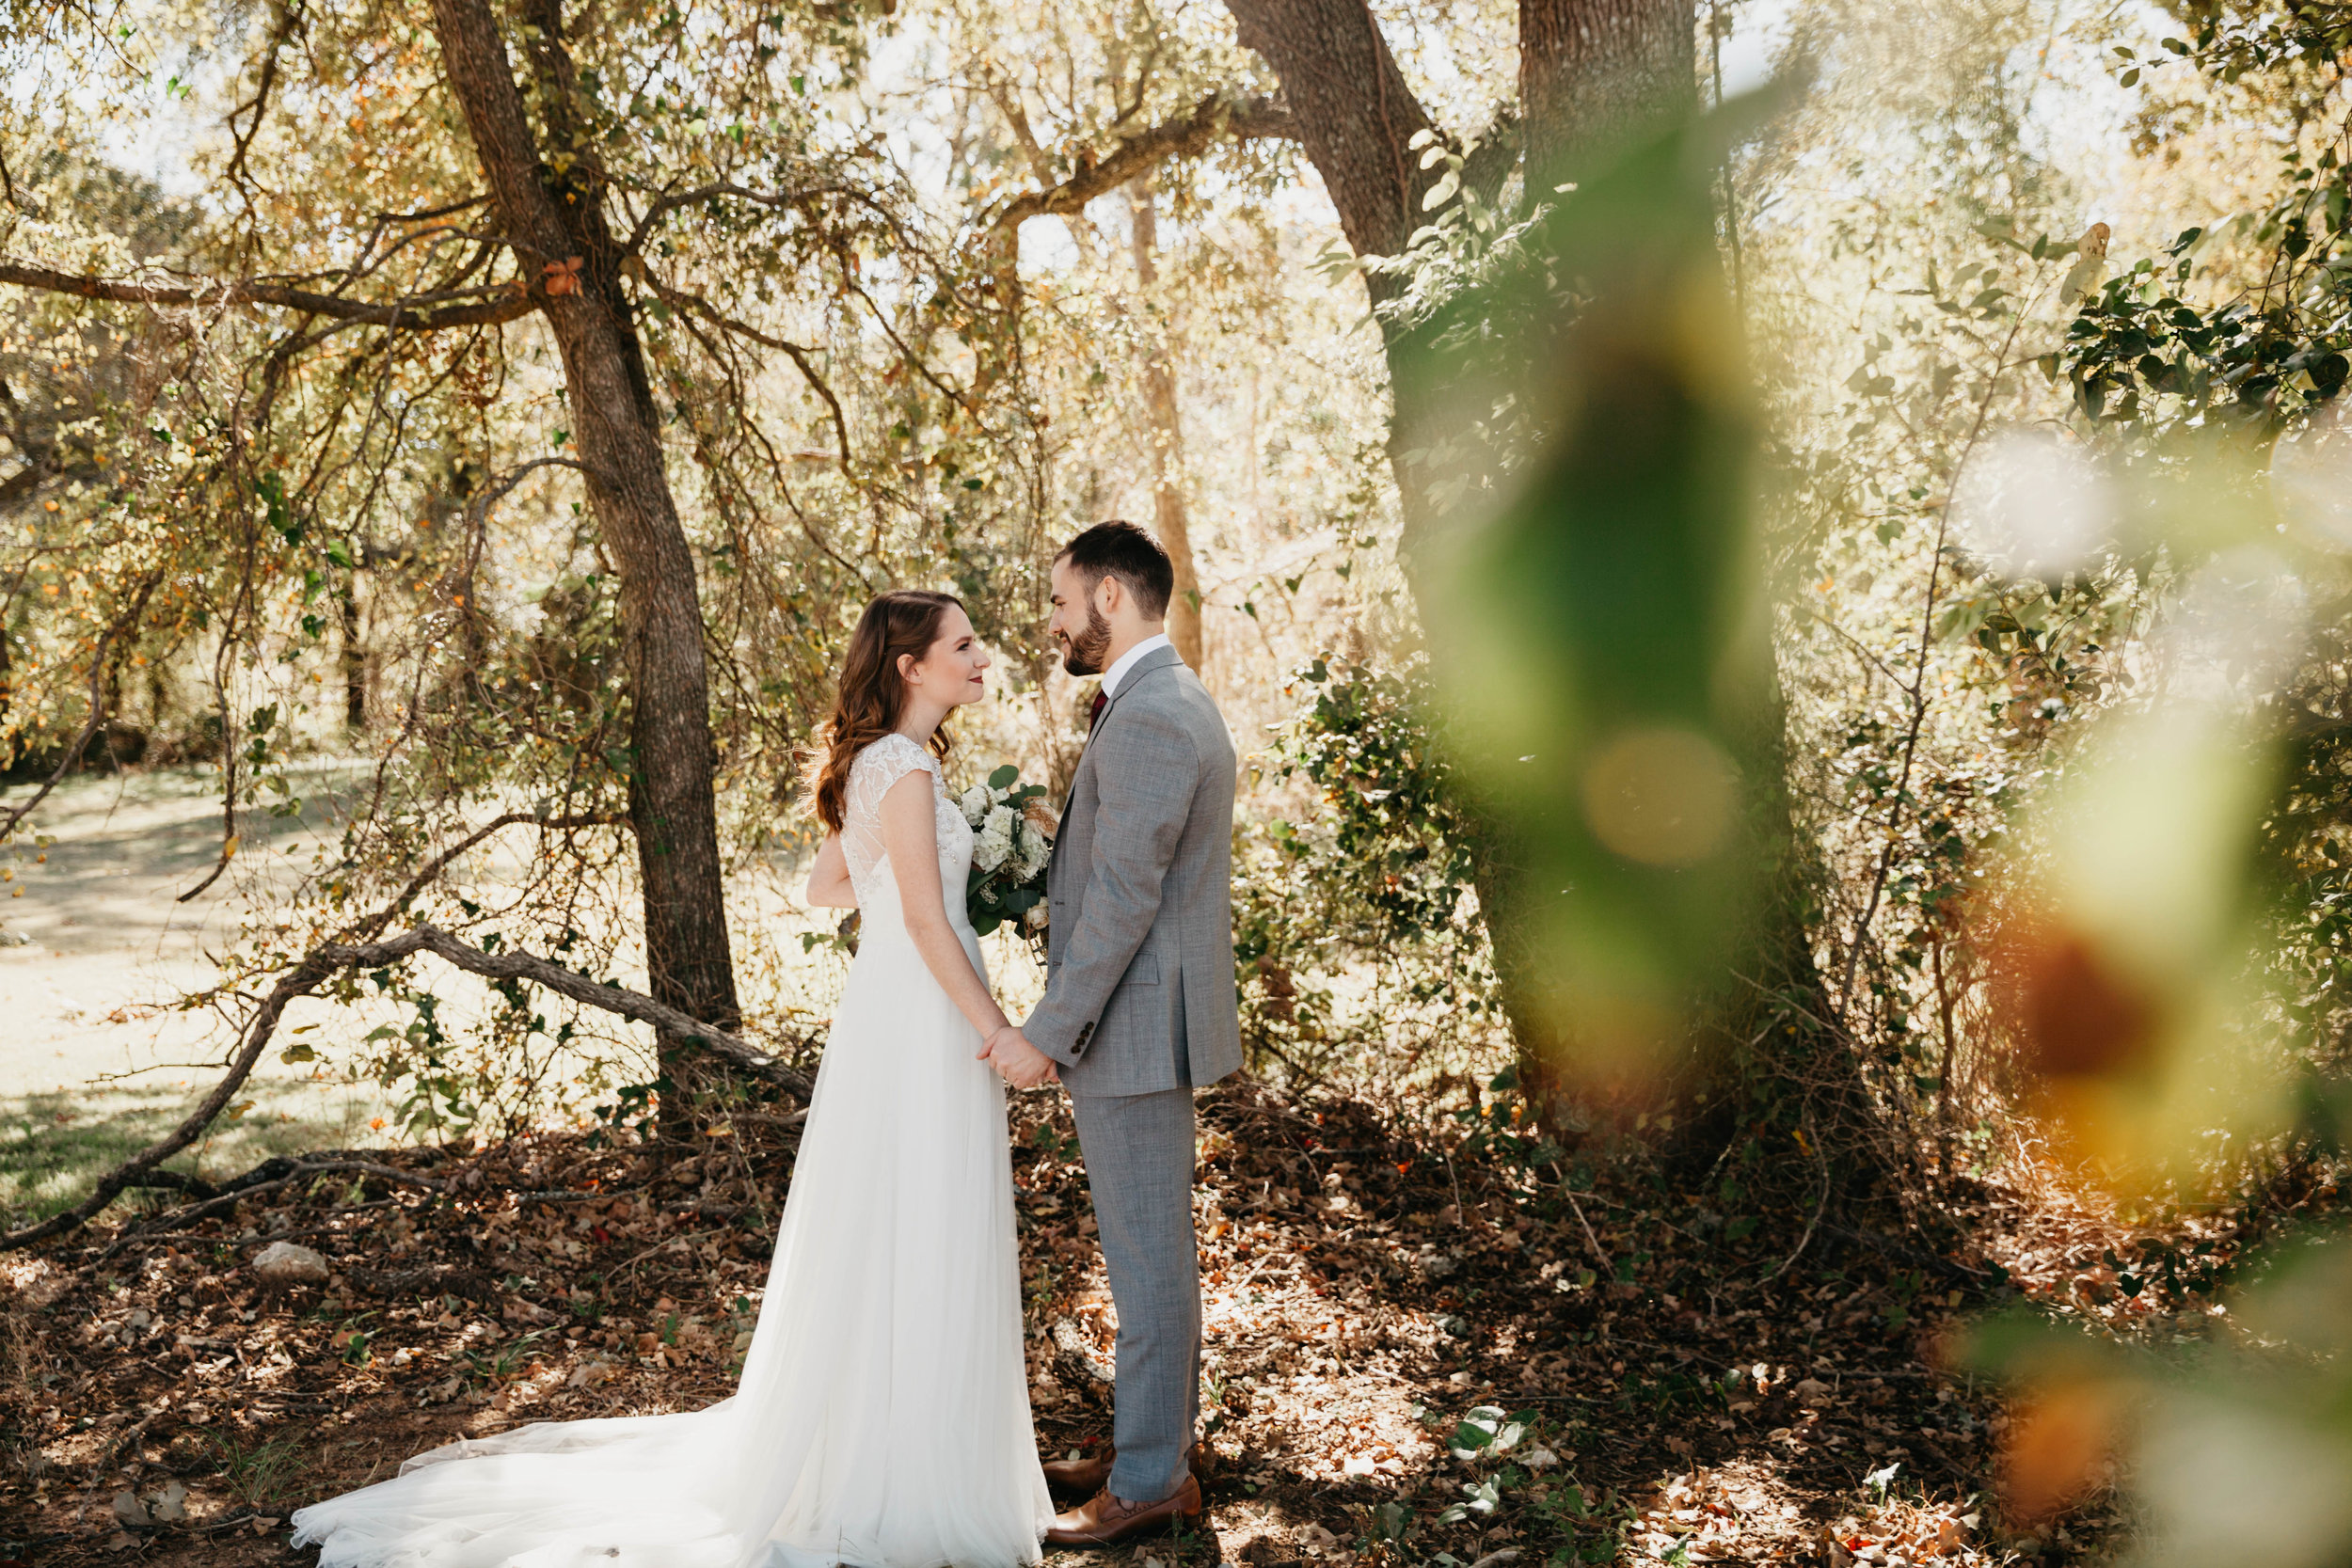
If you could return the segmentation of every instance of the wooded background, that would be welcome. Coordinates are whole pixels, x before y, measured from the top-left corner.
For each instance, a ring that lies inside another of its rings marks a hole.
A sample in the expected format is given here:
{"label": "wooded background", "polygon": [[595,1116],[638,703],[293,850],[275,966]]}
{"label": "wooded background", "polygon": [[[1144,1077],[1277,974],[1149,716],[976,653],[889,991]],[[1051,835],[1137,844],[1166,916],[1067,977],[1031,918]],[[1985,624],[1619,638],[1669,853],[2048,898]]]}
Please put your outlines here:
{"label": "wooded background", "polygon": [[[1456,1114],[1540,1170],[1631,1144],[1700,1150],[1730,1227],[1789,1205],[1801,1252],[1825,1223],[1955,1244],[1974,1184],[2048,1164],[2138,1214],[2333,1183],[2344,1106],[2346,439],[2335,422],[2352,330],[2344,11],[2301,0],[2178,0],[2133,10],[2057,2],[1246,0],[1075,8],[1001,0],[803,4],[12,0],[0,145],[0,857],[35,879],[42,798],[83,769],[206,768],[221,798],[219,864],[184,895],[246,900],[216,991],[230,1073],[169,1137],[69,1205],[16,1214],[18,1243],[62,1232],[171,1166],[269,1051],[405,1094],[407,1137],[580,1117],[676,1143],[731,1113],[794,1101],[822,1048],[808,977],[842,939],[758,895],[811,846],[795,768],[860,605],[886,585],[952,589],[1000,657],[997,693],[959,725],[958,765],[1066,779],[1083,701],[1041,636],[1045,563],[1068,534],[1114,514],[1150,525],[1178,562],[1170,631],[1243,737],[1235,953],[1255,1072],[1295,1093],[1339,1082]],[[291,1045],[273,1032],[293,1000],[363,993],[413,1022]],[[312,792],[335,849],[306,865],[254,851]],[[495,1002],[445,1029],[422,951],[489,979]],[[571,1053],[570,1088],[516,1090],[513,1052],[536,1037]],[[469,854],[512,839],[526,874],[471,876]]]}

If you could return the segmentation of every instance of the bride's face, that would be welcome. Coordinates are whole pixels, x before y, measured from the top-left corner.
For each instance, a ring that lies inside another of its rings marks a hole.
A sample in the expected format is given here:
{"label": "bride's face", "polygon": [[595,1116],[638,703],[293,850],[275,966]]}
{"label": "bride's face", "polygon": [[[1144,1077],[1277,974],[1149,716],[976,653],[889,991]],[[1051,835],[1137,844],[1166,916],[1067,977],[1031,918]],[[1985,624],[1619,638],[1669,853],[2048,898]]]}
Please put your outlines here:
{"label": "bride's face", "polygon": [[985,695],[983,673],[993,663],[976,635],[964,610],[951,606],[943,614],[938,636],[919,662],[907,664],[903,673],[911,692],[952,706],[976,702]]}

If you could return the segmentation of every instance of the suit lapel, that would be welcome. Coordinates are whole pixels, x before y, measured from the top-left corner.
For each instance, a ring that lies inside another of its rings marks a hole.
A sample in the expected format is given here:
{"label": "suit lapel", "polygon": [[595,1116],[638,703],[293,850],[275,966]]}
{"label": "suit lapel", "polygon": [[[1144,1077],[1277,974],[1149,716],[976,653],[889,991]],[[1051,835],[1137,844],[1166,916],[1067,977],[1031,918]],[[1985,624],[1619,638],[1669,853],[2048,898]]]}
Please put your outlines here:
{"label": "suit lapel", "polygon": [[1163,645],[1142,656],[1127,673],[1089,729],[1079,763],[1073,770],[1071,789],[1059,816],[1048,870],[1049,888],[1078,788],[1078,780],[1087,766],[1092,740],[1109,721],[1118,705],[1136,689],[1146,676],[1167,666],[1181,663],[1181,659],[1172,646]]}

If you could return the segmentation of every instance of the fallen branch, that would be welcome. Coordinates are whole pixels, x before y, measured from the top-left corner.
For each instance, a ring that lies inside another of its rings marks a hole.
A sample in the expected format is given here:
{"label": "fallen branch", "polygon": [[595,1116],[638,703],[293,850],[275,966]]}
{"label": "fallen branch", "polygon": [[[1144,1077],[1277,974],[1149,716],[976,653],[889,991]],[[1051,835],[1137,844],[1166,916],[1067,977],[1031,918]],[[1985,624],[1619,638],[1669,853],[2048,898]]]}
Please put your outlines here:
{"label": "fallen branch", "polygon": [[136,1188],[181,1191],[199,1199],[209,1199],[219,1196],[221,1188],[191,1174],[170,1170],[156,1169],[149,1171],[126,1185]]}
{"label": "fallen branch", "polygon": [[178,1154],[199,1139],[249,1075],[287,1006],[297,997],[310,993],[338,970],[314,951],[276,985],[252,1019],[223,1079],[172,1132],[99,1180],[87,1199],[40,1222],[0,1236],[0,1251],[13,1250],[81,1227],[129,1187],[147,1184],[163,1162]]}
{"label": "fallen branch", "polygon": [[[98,1256],[102,1261],[140,1239],[183,1228],[212,1215],[230,1211],[246,1199],[273,1192],[313,1176],[341,1172],[355,1172],[438,1193],[446,1191],[446,1183],[371,1161],[343,1158],[299,1160],[280,1156],[262,1163],[199,1202],[151,1217],[126,1229]],[[130,1185],[156,1185],[151,1174]]]}
{"label": "fallen branch", "polygon": [[[385,968],[425,950],[469,973],[495,979],[527,980],[585,1005],[651,1025],[753,1072],[805,1101],[813,1092],[813,1083],[775,1056],[641,993],[589,978],[526,952],[489,954],[426,924],[389,940],[359,943],[326,943],[311,950],[274,986],[248,1024],[226,1075],[174,1131],[103,1177],[84,1201],[29,1227],[0,1235],[0,1251],[14,1250],[80,1227],[129,1188],[162,1184],[187,1190],[187,1178],[159,1171],[162,1164],[197,1141],[247,1079],[289,1005],[348,970]],[[371,1165],[371,1174],[421,1185],[436,1184],[386,1165]],[[249,1195],[259,1182],[221,1194],[197,1208]],[[342,1168],[371,1164],[349,1160]]]}
{"label": "fallen branch", "polygon": [[461,942],[426,924],[390,940],[354,945],[327,944],[312,954],[339,970],[381,968],[421,951],[429,951],[456,966],[487,978],[527,980],[578,1002],[644,1022],[740,1066],[804,1101],[813,1094],[813,1082],[769,1053],[645,995],[567,970],[547,959],[524,952],[489,953]]}
{"label": "fallen branch", "polygon": [[1564,1181],[1561,1189],[1579,1225],[1591,1255],[1597,1264],[1601,1280],[1614,1280],[1616,1273],[1615,1264],[1599,1243],[1581,1208],[1573,1190]]}

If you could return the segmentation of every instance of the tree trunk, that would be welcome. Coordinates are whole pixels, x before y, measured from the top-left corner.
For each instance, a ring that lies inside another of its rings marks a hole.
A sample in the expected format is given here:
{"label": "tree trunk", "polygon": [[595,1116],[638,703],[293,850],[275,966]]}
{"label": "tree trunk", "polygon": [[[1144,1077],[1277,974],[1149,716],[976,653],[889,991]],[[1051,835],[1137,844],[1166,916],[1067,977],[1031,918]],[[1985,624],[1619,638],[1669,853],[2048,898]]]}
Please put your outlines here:
{"label": "tree trunk", "polygon": [[1686,116],[1696,106],[1695,8],[1691,0],[1519,0],[1520,94],[1530,189],[1543,191],[1577,179],[1646,131]]}
{"label": "tree trunk", "polygon": [[[574,160],[559,176],[534,142],[503,41],[486,0],[433,0],[433,16],[451,87],[463,109],[502,228],[528,269],[579,261],[576,289],[561,293],[548,287],[544,310],[561,352],[579,451],[600,533],[618,567],[634,751],[628,806],[639,852],[650,992],[667,1006],[731,1031],[739,1022],[717,841],[714,790],[715,757],[694,562],[667,482],[656,407],[619,272],[620,247],[603,221],[601,181],[590,150],[569,132],[570,69],[557,8],[543,1],[529,8],[538,34],[533,45],[551,150]],[[685,1130],[684,1094],[662,1096],[664,1132]],[[681,1042],[665,1035],[660,1041],[664,1075],[677,1085]]]}
{"label": "tree trunk", "polygon": [[[1267,59],[1356,254],[1396,255],[1422,221],[1422,198],[1445,171],[1442,164],[1422,171],[1411,137],[1433,125],[1397,68],[1365,0],[1227,0],[1241,43]],[[1521,0],[1521,94],[1531,191],[1537,195],[1605,165],[1621,148],[1696,107],[1693,0]],[[1789,986],[1818,993],[1803,914],[1803,879],[1795,863],[1780,755],[1781,714],[1776,694],[1755,719],[1756,741],[1744,756],[1760,832],[1785,863],[1772,878],[1740,949],[1743,974],[1787,975]],[[1544,957],[1528,935],[1537,923],[1520,918],[1513,875],[1514,851],[1500,821],[1480,827],[1475,877],[1527,1092],[1548,1117],[1559,1109],[1552,1087],[1559,1044],[1539,1019]],[[1401,566],[1417,597],[1425,601],[1430,587],[1428,544],[1444,521],[1430,496],[1430,479],[1406,455],[1465,436],[1464,412],[1434,388],[1414,333],[1383,321],[1394,407],[1389,446],[1402,510]],[[1364,279],[1375,308],[1395,295],[1397,280],[1370,274]],[[1741,1016],[1759,1010],[1745,992],[1728,1009]],[[1708,1020],[1717,1034],[1730,1020]]]}
{"label": "tree trunk", "polygon": [[[1365,0],[1227,0],[1242,45],[1260,54],[1275,71],[1304,146],[1337,210],[1343,233],[1356,255],[1397,255],[1422,220],[1422,200],[1444,169],[1422,170],[1412,140],[1418,132],[1436,129],[1397,66]],[[1425,547],[1438,521],[1426,473],[1406,455],[1434,447],[1449,410],[1412,369],[1420,345],[1385,317],[1380,324],[1390,367],[1392,411],[1388,445],[1401,508],[1400,566],[1417,599],[1426,599]],[[1512,1025],[1521,1078],[1540,1106],[1551,1099],[1540,1089],[1550,1055],[1533,999],[1541,990],[1540,956],[1521,937],[1527,927],[1513,916],[1509,854],[1496,824],[1484,824],[1472,861],[1482,913],[1492,945],[1503,1006]],[[1386,275],[1364,274],[1364,281],[1375,309],[1395,297],[1400,283]]]}
{"label": "tree trunk", "polygon": [[1130,185],[1134,261],[1144,309],[1151,319],[1143,378],[1154,486],[1154,533],[1174,565],[1174,591],[1168,613],[1168,632],[1181,657],[1197,673],[1203,671],[1201,602],[1184,493],[1184,464],[1175,375],[1163,317],[1152,308],[1156,282],[1156,208],[1148,174]]}
{"label": "tree trunk", "polygon": [[[1227,0],[1242,46],[1261,54],[1277,73],[1302,143],[1330,194],[1348,241],[1358,255],[1396,253],[1422,221],[1421,198],[1440,175],[1419,167],[1421,153],[1411,143],[1418,132],[1436,129],[1403,76],[1365,0]],[[1391,278],[1367,277],[1376,302],[1391,296],[1396,286]]]}
{"label": "tree trunk", "polygon": [[338,594],[341,626],[341,660],[344,689],[345,721],[347,728],[354,736],[365,731],[368,721],[368,657],[362,639],[362,626],[355,579],[346,576]]}

